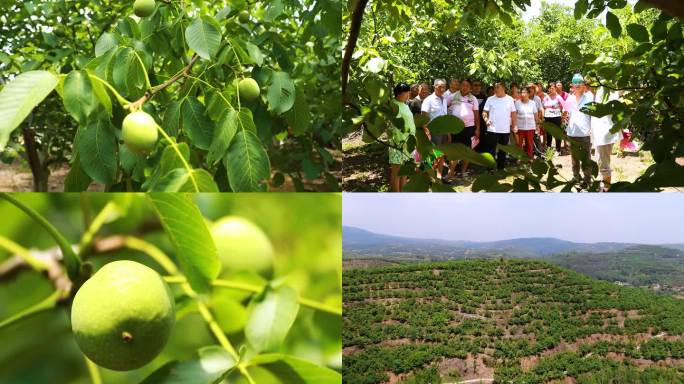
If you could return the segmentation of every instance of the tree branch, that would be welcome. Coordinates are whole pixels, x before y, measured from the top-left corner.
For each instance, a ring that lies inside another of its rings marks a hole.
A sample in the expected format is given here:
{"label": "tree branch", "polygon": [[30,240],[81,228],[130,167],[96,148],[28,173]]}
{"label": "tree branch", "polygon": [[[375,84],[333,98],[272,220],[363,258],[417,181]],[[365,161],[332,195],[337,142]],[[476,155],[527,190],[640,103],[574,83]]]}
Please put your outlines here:
{"label": "tree branch", "polygon": [[168,87],[179,80],[188,76],[194,64],[199,60],[199,56],[195,54],[190,61],[189,64],[176,74],[161,84],[151,88],[138,100],[127,105],[124,108],[134,111],[140,109],[144,103],[150,99],[156,94]]}
{"label": "tree branch", "polygon": [[342,94],[343,105],[348,103],[347,94],[347,88],[349,77],[349,72],[352,56],[358,39],[364,13],[368,0],[358,0],[358,1],[352,15],[352,19],[347,44],[344,55],[341,70]]}

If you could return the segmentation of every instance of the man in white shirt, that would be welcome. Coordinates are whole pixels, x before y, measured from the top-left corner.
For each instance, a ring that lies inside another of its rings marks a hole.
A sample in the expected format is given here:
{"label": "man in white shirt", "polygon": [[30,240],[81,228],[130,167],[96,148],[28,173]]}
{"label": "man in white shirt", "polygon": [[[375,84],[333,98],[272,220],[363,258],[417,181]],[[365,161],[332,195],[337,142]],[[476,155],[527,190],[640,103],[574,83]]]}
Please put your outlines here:
{"label": "man in white shirt", "polygon": [[[619,130],[614,133],[609,132],[613,126],[612,115],[608,115],[603,117],[591,117],[591,131],[592,143],[596,148],[596,155],[598,159],[599,170],[602,176],[603,182],[601,190],[605,191],[609,189],[611,182],[611,168],[610,164],[613,144],[621,139],[622,136]],[[596,90],[594,101],[598,103],[607,103],[610,101],[619,99],[617,92],[607,92],[602,86]]]}
{"label": "man in white shirt", "polygon": [[[440,116],[443,116],[447,114],[447,101],[444,95],[446,88],[446,81],[443,79],[436,79],[434,83],[434,92],[425,99],[422,104],[421,109],[422,114],[429,117],[429,122]],[[431,135],[426,124],[423,128],[426,134],[434,144],[442,144],[447,142],[448,135]],[[444,163],[444,158],[440,157],[437,161],[436,168],[437,178],[442,179],[442,170]]]}
{"label": "man in white shirt", "polygon": [[[584,80],[578,73],[572,79],[575,89],[574,94],[568,97],[569,103],[569,120],[566,129],[569,139],[571,147],[571,156],[574,181],[576,182],[580,181],[587,186],[591,183],[592,178],[590,157],[591,143],[591,117],[581,111],[582,108],[593,101],[593,94],[588,90]],[[582,170],[583,178],[580,177],[580,167]]]}
{"label": "man in white shirt", "polygon": [[[517,119],[516,111],[513,98],[506,94],[506,90],[503,83],[499,82],[495,84],[495,94],[487,99],[483,108],[483,116],[487,130],[487,136],[489,152],[494,156],[496,151],[497,144],[507,145],[509,141],[511,130],[516,133],[518,129],[516,125]],[[507,155],[504,151],[499,150],[496,154],[497,162],[497,169],[504,169]]]}

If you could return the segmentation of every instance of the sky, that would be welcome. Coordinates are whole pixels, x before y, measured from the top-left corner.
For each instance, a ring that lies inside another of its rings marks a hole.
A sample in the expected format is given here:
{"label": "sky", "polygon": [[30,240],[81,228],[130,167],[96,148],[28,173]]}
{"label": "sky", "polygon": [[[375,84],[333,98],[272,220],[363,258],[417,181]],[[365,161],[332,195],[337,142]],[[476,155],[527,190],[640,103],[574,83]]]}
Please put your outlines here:
{"label": "sky", "polygon": [[[531,0],[531,6],[527,8],[523,15],[523,20],[528,21],[535,17],[539,15],[542,1],[544,1],[550,4],[559,4],[571,7],[573,10],[576,0]],[[599,17],[600,21],[605,24],[605,10]],[[629,5],[634,5],[636,2],[636,0],[628,0]]]}
{"label": "sky", "polygon": [[556,193],[540,194],[524,193],[504,194],[492,193],[476,194],[444,193],[428,194],[344,193],[343,198],[343,225],[358,227],[378,233],[417,238],[435,238],[451,240],[490,241],[529,237],[551,237],[578,242],[626,242],[650,244],[684,243],[684,193],[642,193],[602,194],[590,193],[574,194]]}

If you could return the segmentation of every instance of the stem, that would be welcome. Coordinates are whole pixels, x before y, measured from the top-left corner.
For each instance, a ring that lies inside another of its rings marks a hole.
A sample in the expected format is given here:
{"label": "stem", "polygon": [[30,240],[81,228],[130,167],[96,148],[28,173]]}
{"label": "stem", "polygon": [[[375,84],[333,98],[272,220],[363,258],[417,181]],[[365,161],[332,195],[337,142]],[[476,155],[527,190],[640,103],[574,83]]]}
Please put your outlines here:
{"label": "stem", "polygon": [[91,361],[85,356],[83,356],[90,375],[91,380],[93,384],[102,384],[102,380],[97,365]]}
{"label": "stem", "polygon": [[23,261],[34,269],[39,271],[43,271],[48,269],[48,267],[45,263],[38,259],[33,256],[29,250],[25,248],[6,237],[0,235],[0,248],[3,248],[9,252],[16,254],[21,257]]}
{"label": "stem", "polygon": [[170,144],[180,159],[183,165],[186,169],[189,177],[192,182],[194,188],[196,192],[201,192],[199,188],[191,167],[181,153],[176,143],[171,138],[161,127],[157,125],[157,129],[162,135]]}
{"label": "stem", "polygon": [[164,252],[154,245],[144,240],[139,239],[135,237],[126,237],[124,241],[125,246],[131,249],[140,251],[145,253],[157,262],[163,269],[172,274],[177,274],[178,270],[176,266]]}
{"label": "stem", "polygon": [[135,50],[133,51],[142,69],[145,76],[146,86],[147,89],[151,89],[152,88],[147,71],[144,64],[142,60],[136,51]]}
{"label": "stem", "polygon": [[98,214],[93,220],[88,228],[84,234],[83,234],[79,243],[79,256],[83,257],[84,254],[90,246],[95,235],[100,229],[105,222],[116,210],[116,204],[110,201],[105,206]]}
{"label": "stem", "polygon": [[57,243],[62,252],[69,277],[73,281],[78,281],[78,276],[81,263],[79,256],[75,253],[70,244],[57,229],[42,216],[34,210],[7,193],[0,193],[0,198],[7,200],[25,213],[44,228],[53,238]]}
{"label": "stem", "polygon": [[88,73],[89,77],[93,79],[97,80],[107,87],[114,95],[119,103],[123,106],[130,104],[132,103],[126,99],[118,93],[118,91],[106,81],[93,74]]}
{"label": "stem", "polygon": [[[260,293],[265,287],[246,283],[217,279],[212,281],[212,285],[216,287],[222,287],[246,291],[254,293]],[[342,309],[333,307],[313,300],[300,297],[298,300],[301,305],[306,307],[335,315],[342,316]],[[168,276],[164,277],[165,281],[172,284],[185,284],[187,281],[185,276]]]}
{"label": "stem", "polygon": [[57,290],[41,302],[37,303],[26,309],[0,322],[0,329],[6,327],[15,323],[19,321],[30,317],[36,314],[56,307],[57,302],[66,296],[66,293]]}
{"label": "stem", "polygon": [[[208,307],[204,303],[199,300],[197,300],[198,309],[201,315],[207,324],[215,337],[219,342],[223,348],[227,350],[235,360],[235,361],[239,361],[239,356],[238,354],[219,326],[216,322]],[[186,292],[190,292],[194,293],[188,284],[183,284],[183,288]]]}

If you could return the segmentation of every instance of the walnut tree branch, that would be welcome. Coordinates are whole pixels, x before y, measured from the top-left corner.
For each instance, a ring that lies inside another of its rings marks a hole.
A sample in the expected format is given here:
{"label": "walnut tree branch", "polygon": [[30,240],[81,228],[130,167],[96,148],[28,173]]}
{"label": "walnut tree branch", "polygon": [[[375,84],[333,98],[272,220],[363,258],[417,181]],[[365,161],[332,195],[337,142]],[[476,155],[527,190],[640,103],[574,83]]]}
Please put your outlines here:
{"label": "walnut tree branch", "polygon": [[145,92],[145,94],[139,99],[125,106],[128,110],[134,111],[140,109],[142,105],[158,93],[181,79],[185,78],[189,75],[191,70],[195,63],[199,60],[199,56],[195,54],[187,65],[180,71],[172,77],[167,80],[161,84],[151,88]]}

